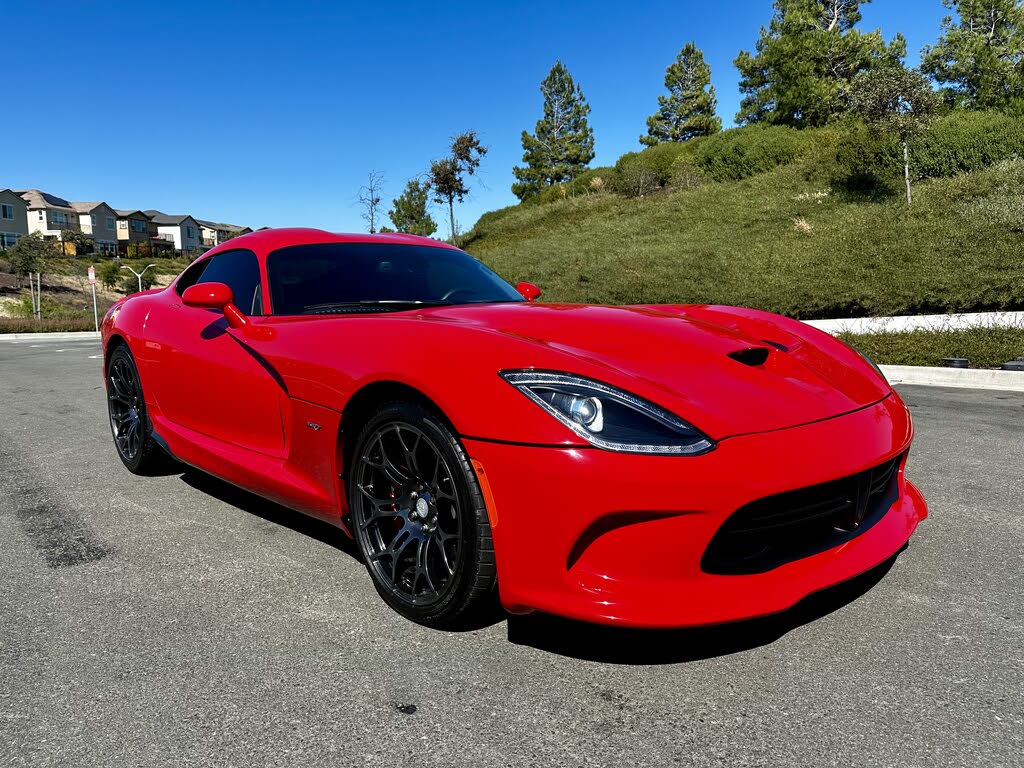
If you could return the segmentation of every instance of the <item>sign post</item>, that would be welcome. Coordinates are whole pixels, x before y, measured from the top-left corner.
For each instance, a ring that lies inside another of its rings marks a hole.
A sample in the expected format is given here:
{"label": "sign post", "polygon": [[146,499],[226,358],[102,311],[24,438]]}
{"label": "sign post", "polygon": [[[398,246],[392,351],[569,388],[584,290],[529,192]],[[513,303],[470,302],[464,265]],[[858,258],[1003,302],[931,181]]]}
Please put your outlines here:
{"label": "sign post", "polygon": [[96,287],[96,276],[94,267],[90,265],[88,268],[88,279],[91,286],[94,309],[94,321],[97,334],[99,332]]}

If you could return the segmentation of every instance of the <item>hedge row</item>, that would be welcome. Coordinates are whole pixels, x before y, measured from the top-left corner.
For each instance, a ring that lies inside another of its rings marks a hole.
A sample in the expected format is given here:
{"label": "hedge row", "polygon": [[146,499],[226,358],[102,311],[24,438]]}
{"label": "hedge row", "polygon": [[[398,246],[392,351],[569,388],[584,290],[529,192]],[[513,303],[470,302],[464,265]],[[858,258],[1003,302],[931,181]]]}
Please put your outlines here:
{"label": "hedge row", "polygon": [[[572,182],[550,187],[522,204],[533,205],[586,194],[612,192],[628,197],[642,197],[661,189],[685,189],[705,183],[738,181],[797,161],[809,160],[809,171],[825,175],[836,187],[856,189],[884,189],[902,174],[902,149],[896,140],[876,137],[863,125],[851,122],[824,129],[800,130],[784,126],[748,126],[681,143],[666,143],[623,155],[614,166],[590,169]],[[948,177],[985,168],[1005,159],[1024,155],[1024,119],[999,112],[955,111],[933,122],[929,129],[910,143],[912,172],[917,179]]]}

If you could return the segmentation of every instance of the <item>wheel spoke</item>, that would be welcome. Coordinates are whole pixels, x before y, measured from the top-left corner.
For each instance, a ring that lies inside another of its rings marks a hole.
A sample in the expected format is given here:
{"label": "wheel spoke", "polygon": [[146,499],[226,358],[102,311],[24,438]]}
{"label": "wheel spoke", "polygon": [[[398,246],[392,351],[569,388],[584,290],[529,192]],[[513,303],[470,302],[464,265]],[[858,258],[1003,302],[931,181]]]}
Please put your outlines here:
{"label": "wheel spoke", "polygon": [[439,550],[443,564],[450,577],[454,574],[454,568],[450,563],[444,545],[442,537],[436,536],[431,536],[430,541],[436,543],[436,548]]}
{"label": "wheel spoke", "polygon": [[418,475],[419,473],[418,463],[416,457],[416,451],[420,445],[421,436],[417,431],[416,435],[415,442],[410,450],[402,436],[400,427],[396,426],[394,430],[405,459],[407,465],[411,473]]}
{"label": "wheel spoke", "polygon": [[429,540],[419,540],[416,554],[415,573],[413,581],[413,592],[415,596],[415,589],[420,577],[423,578],[431,592],[436,593],[437,591],[430,576],[427,564],[427,555]]}
{"label": "wheel spoke", "polygon": [[412,474],[406,475],[388,456],[382,438],[382,434],[376,435],[375,444],[380,453],[380,461],[374,461],[368,456],[364,459],[366,463],[382,471],[395,486],[400,488],[410,483],[413,479]]}

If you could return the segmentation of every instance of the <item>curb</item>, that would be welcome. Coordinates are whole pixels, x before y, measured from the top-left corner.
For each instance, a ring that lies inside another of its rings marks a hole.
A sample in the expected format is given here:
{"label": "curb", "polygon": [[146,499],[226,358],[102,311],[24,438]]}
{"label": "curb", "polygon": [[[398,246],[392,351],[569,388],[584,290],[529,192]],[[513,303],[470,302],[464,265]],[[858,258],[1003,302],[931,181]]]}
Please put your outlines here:
{"label": "curb", "polygon": [[975,328],[1024,327],[1024,312],[1016,311],[997,311],[993,312],[902,316],[806,320],[802,322],[834,335],[845,332],[861,334],[923,330],[935,331],[948,330],[963,330]]}
{"label": "curb", "polygon": [[881,365],[880,368],[891,384],[895,384],[985,389],[1024,392],[1024,373],[1011,371],[980,369],[961,369],[934,367],[914,366]]}
{"label": "curb", "polygon": [[94,331],[89,332],[41,332],[0,334],[0,341],[18,342],[31,340],[42,341],[85,340],[100,340],[100,334]]}

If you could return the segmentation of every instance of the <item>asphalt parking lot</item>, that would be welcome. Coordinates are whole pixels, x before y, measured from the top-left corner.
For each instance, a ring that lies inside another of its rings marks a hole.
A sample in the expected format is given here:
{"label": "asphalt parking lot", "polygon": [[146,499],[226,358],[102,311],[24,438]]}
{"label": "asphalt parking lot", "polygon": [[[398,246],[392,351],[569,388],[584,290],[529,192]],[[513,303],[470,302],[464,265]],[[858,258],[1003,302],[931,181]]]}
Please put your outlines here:
{"label": "asphalt parking lot", "polygon": [[123,469],[114,453],[105,416],[98,341],[0,342],[0,764],[13,766],[370,765],[570,766],[691,765],[1020,766],[1024,761],[1024,393],[903,387],[919,430],[909,470],[927,496],[932,513],[902,555],[856,582],[817,596],[780,617],[716,629],[661,633],[614,631],[534,617],[496,621],[478,630],[456,634],[427,630],[403,620],[383,605],[341,534],[191,470],[139,480]]}

